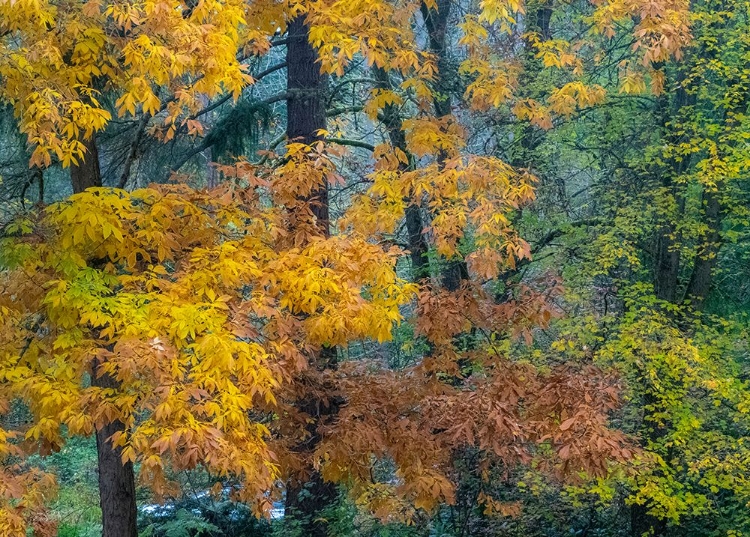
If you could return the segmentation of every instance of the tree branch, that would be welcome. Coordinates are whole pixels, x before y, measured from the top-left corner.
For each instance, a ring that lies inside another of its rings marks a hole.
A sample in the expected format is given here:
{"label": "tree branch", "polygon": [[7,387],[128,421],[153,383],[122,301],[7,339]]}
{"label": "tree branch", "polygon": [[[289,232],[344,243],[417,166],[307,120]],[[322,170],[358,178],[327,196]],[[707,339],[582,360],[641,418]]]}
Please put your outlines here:
{"label": "tree branch", "polygon": [[335,144],[345,146],[357,147],[361,148],[366,149],[372,152],[375,150],[375,146],[366,142],[356,140],[340,138],[325,138],[324,141]]}
{"label": "tree branch", "polygon": [[136,156],[138,147],[145,131],[147,125],[150,118],[147,114],[143,114],[139,121],[135,135],[126,158],[121,176],[117,188],[124,189],[130,177],[131,168]]}

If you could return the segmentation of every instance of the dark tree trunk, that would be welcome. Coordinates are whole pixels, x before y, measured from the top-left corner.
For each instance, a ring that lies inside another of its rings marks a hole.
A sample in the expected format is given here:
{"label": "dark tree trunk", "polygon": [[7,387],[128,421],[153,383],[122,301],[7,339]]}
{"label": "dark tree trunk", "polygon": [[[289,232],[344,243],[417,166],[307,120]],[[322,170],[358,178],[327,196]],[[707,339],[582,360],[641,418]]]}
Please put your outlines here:
{"label": "dark tree trunk", "polygon": [[424,2],[421,6],[421,11],[428,34],[430,52],[434,54],[437,60],[438,73],[433,88],[435,95],[433,103],[437,117],[443,117],[451,114],[451,94],[458,79],[449,60],[446,37],[451,4],[451,0],[436,0],[436,9],[430,9]]}
{"label": "dark tree trunk", "polygon": [[44,204],[45,190],[45,184],[44,173],[42,169],[38,168],[35,173],[35,176],[37,180],[38,190],[38,204]]}
{"label": "dark tree trunk", "polygon": [[98,152],[94,137],[93,136],[87,140],[81,141],[86,148],[86,152],[82,161],[79,158],[79,164],[70,166],[71,185],[74,193],[80,193],[88,188],[102,186]]}
{"label": "dark tree trunk", "polygon": [[[652,505],[648,502],[643,504],[633,504],[630,508],[631,537],[664,537],[667,533],[667,520],[654,516],[648,512]],[[651,442],[657,442],[667,434],[671,425],[667,423],[658,424],[650,418],[649,413],[644,412],[644,422],[641,426],[642,433]],[[659,400],[651,388],[643,395],[642,408],[651,408],[658,407]],[[672,451],[668,447],[665,459],[670,460]],[[651,384],[645,375],[641,381],[646,384]]]}
{"label": "dark tree trunk", "polygon": [[[418,199],[417,201],[411,193],[405,213],[405,217],[412,268],[412,275],[414,282],[430,276],[428,256],[428,244],[424,235],[424,225]],[[398,168],[402,171],[413,169],[414,163],[413,158],[408,150],[402,125],[402,121],[397,107],[392,104],[384,106],[382,120],[388,134],[391,146],[400,150],[407,156],[408,164],[400,163]],[[378,88],[392,90],[392,86],[387,72],[382,69],[374,68]]]}
{"label": "dark tree trunk", "polygon": [[[676,223],[683,215],[685,208],[684,197],[679,190],[673,179],[685,171],[689,165],[689,158],[681,161],[670,161],[661,166],[657,166],[653,172],[660,180],[662,186],[669,189],[675,197],[677,208],[676,214],[662,222],[656,233],[654,277],[654,290],[657,298],[674,303],[678,300],[678,290],[680,283],[681,258],[679,248],[681,238],[676,236]],[[659,99],[657,112],[660,116],[660,125],[662,129],[667,129],[674,117],[678,117],[684,107],[689,105],[693,102],[693,98],[687,94],[682,85],[685,76],[681,73],[677,76],[678,88],[674,101],[670,107],[666,94]],[[676,134],[668,134],[667,139],[668,143],[675,144],[681,142]]]}
{"label": "dark tree trunk", "polygon": [[[289,142],[297,142],[310,145],[322,139],[319,132],[326,128],[326,115],[324,94],[326,87],[326,78],[320,71],[317,53],[309,42],[309,29],[304,17],[297,17],[288,24],[287,63],[287,124],[286,133]],[[320,228],[324,235],[329,236],[329,209],[327,185],[323,185],[312,193],[309,199]]]}
{"label": "dark tree trunk", "polygon": [[452,292],[457,290],[461,287],[461,283],[469,278],[468,268],[465,261],[461,259],[448,261],[442,271],[442,284],[445,289]]}
{"label": "dark tree trunk", "polygon": [[[458,77],[448,55],[447,33],[448,21],[450,16],[451,0],[437,0],[435,9],[431,9],[425,4],[421,4],[421,12],[424,19],[428,34],[430,52],[434,54],[437,59],[438,71],[433,86],[433,106],[438,119],[452,114],[451,95],[457,90],[454,86]],[[467,264],[463,259],[452,259],[447,262],[441,273],[441,282],[443,287],[450,291],[456,291],[460,286],[462,281],[467,280],[469,276]],[[438,166],[442,168],[447,155],[438,155]]]}
{"label": "dark tree trunk", "polygon": [[[124,426],[119,420],[97,428],[96,435],[99,481],[100,504],[102,511],[103,537],[137,537],[137,511],[135,497],[135,482],[132,463],[123,464],[121,458],[121,449],[113,447],[109,439],[113,434],[124,430]],[[78,165],[71,166],[71,182],[74,193],[81,193],[88,187],[102,186],[97,147],[93,137],[84,142],[87,149],[85,160]],[[117,388],[117,381],[108,375],[97,376],[98,363],[94,362],[92,373],[92,385],[108,389]]]}
{"label": "dark tree trunk", "polygon": [[418,281],[430,277],[429,261],[427,256],[428,252],[428,245],[424,235],[424,225],[420,208],[416,200],[412,200],[407,207],[405,211],[405,217],[408,236],[408,241],[412,266],[412,273],[414,281]]}
{"label": "dark tree trunk", "polygon": [[645,536],[654,537],[658,537],[666,535],[666,523],[665,521],[647,513],[648,505],[634,505],[630,507],[631,523],[631,537],[641,537]]}
{"label": "dark tree trunk", "polygon": [[[96,436],[98,463],[100,503],[102,513],[103,537],[137,537],[137,510],[135,496],[135,483],[133,465],[129,462],[123,465],[121,457],[121,449],[113,447],[109,439],[115,433],[124,431],[124,425],[119,421],[113,421],[96,430]],[[92,380],[92,385],[107,389],[118,389],[118,382],[107,374],[98,377],[95,371]]]}
{"label": "dark tree trunk", "polygon": [[676,299],[678,283],[680,263],[680,253],[673,235],[675,232],[674,227],[671,223],[665,225],[659,230],[656,242],[656,262],[654,278],[654,282],[655,294],[657,298],[674,303]]}
{"label": "dark tree trunk", "polygon": [[[288,24],[287,65],[287,137],[289,142],[298,142],[310,145],[322,139],[319,132],[326,127],[326,115],[324,93],[326,89],[326,78],[320,71],[317,53],[309,42],[309,29],[304,17],[297,17]],[[303,535],[313,537],[326,537],[328,533],[328,524],[322,512],[334,502],[337,496],[337,490],[334,484],[325,482],[317,471],[312,468],[308,468],[299,475],[291,476],[287,483],[285,512],[299,523]],[[317,429],[321,420],[333,419],[337,411],[336,404],[322,401],[312,396],[307,396],[298,403],[298,408],[312,419],[307,427],[309,436],[303,445],[298,446],[299,450],[306,454],[313,452],[320,440]],[[324,184],[315,189],[307,199],[316,218],[321,235],[330,236],[328,185]],[[311,365],[319,370],[336,369],[336,348],[324,347],[312,360]]]}
{"label": "dark tree trunk", "polygon": [[717,192],[708,192],[704,192],[704,208],[705,222],[708,227],[708,231],[703,237],[704,243],[695,260],[693,269],[686,293],[686,298],[690,299],[693,306],[697,309],[702,309],[710,293],[712,281],[712,273],[715,266],[720,245],[721,210]]}
{"label": "dark tree trunk", "polygon": [[[287,482],[286,489],[285,515],[295,521],[305,537],[328,537],[329,524],[324,511],[337,500],[337,489],[335,484],[324,481],[318,471],[308,467],[306,472],[291,477]],[[309,396],[298,405],[300,410],[313,419],[307,426],[308,438],[303,446],[298,447],[302,450],[313,451],[321,440],[317,430],[319,421],[337,412],[338,406],[324,407],[318,399]],[[322,354],[329,350],[335,353],[335,349],[324,349]]]}
{"label": "dark tree trunk", "polygon": [[[656,297],[675,304],[679,299],[680,275],[682,260],[678,249],[683,238],[677,234],[677,222],[683,217],[685,209],[685,198],[674,178],[685,172],[690,163],[688,158],[681,161],[673,160],[657,166],[651,172],[658,178],[662,187],[669,189],[675,199],[676,211],[661,222],[656,231],[653,283]],[[631,526],[629,534],[633,537],[664,537],[667,533],[667,521],[648,513],[651,505],[647,503],[643,505],[632,505],[630,509]],[[670,104],[666,95],[659,99],[657,112],[660,116],[660,127],[667,130],[671,121],[680,114],[682,109],[693,102],[693,97],[687,94],[682,85],[685,76],[681,73],[677,77],[678,85],[674,101]],[[651,409],[659,403],[654,387],[649,385],[646,389],[642,406],[644,410],[644,424],[641,432],[649,441],[656,442],[667,433],[670,425],[655,426],[651,419]],[[667,137],[668,144],[676,144],[680,141],[677,134],[671,132]]]}
{"label": "dark tree trunk", "polygon": [[537,8],[536,17],[536,26],[542,41],[548,41],[552,37],[550,25],[552,13],[552,1],[546,1]]}

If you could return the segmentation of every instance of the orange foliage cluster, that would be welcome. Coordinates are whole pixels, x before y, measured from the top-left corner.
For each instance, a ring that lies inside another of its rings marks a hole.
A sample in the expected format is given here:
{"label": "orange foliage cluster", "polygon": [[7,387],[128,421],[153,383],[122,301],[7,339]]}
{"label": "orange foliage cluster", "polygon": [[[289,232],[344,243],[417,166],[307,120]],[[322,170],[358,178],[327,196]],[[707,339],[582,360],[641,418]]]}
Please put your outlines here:
{"label": "orange foliage cluster", "polygon": [[[594,367],[560,366],[544,372],[530,364],[512,362],[494,347],[489,334],[506,333],[520,322],[537,325],[550,317],[543,298],[530,290],[522,301],[497,304],[478,289],[466,288],[457,293],[424,290],[420,295],[416,322],[418,332],[426,337],[432,347],[427,357],[415,366],[398,371],[388,370],[375,363],[350,363],[330,375],[329,382],[337,387],[335,393],[345,401],[335,421],[323,426],[323,440],[315,453],[316,461],[326,478],[349,483],[357,500],[385,519],[408,518],[419,508],[430,510],[440,503],[453,503],[455,491],[452,469],[453,457],[463,449],[474,448],[483,453],[483,466],[501,468],[508,472],[520,464],[535,463],[535,467],[551,476],[575,479],[577,475],[606,476],[611,462],[629,459],[633,453],[628,441],[621,433],[608,428],[609,413],[619,406],[617,380]],[[488,343],[464,350],[456,336],[469,329],[488,331]],[[375,465],[378,460],[391,460],[395,467],[395,478],[384,483],[373,478]]]}

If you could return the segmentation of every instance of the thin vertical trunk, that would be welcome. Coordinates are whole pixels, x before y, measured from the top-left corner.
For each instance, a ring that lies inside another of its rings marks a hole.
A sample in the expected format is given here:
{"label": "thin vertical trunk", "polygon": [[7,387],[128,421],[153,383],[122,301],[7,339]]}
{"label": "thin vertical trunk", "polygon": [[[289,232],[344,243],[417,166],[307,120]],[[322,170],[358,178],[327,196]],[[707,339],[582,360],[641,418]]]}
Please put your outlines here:
{"label": "thin vertical trunk", "polygon": [[631,537],[658,537],[666,535],[667,526],[665,521],[647,513],[648,505],[633,505],[630,510]]}
{"label": "thin vertical trunk", "polygon": [[680,255],[679,246],[674,237],[676,230],[673,222],[667,222],[658,230],[656,241],[656,257],[654,279],[654,287],[656,298],[674,303],[677,297],[680,265]]}
{"label": "thin vertical trunk", "polygon": [[[683,172],[688,163],[672,161],[654,167],[651,171],[659,181],[661,186],[666,189],[675,197],[676,207],[675,214],[669,215],[660,223],[655,236],[654,267],[653,280],[655,297],[672,303],[676,303],[681,263],[679,248],[680,238],[677,233],[676,222],[684,211],[684,199],[673,178]],[[630,536],[635,537],[663,537],[666,533],[666,521],[649,513],[650,503],[631,505],[630,510]],[[645,391],[642,406],[644,410],[644,421],[642,433],[646,440],[656,442],[665,434],[667,426],[653,427],[650,420],[651,412],[650,408],[657,404],[658,400],[651,385],[647,385]],[[658,102],[661,128],[666,129],[673,118],[678,116],[682,107],[688,104],[686,93],[680,88],[671,107],[666,95],[660,98]],[[677,139],[671,134],[667,134],[668,143],[676,143]]]}
{"label": "thin vertical trunk", "polygon": [[[135,481],[132,463],[123,464],[121,458],[121,450],[112,446],[109,440],[114,433],[124,431],[124,425],[117,420],[97,428],[96,435],[99,481],[100,504],[102,512],[103,537],[137,537],[137,512],[135,496]],[[79,193],[88,188],[102,185],[97,147],[93,137],[84,142],[87,150],[84,161],[71,167],[71,182],[74,193]],[[107,374],[98,376],[98,364],[95,360],[92,370],[92,385],[107,389],[118,389],[118,382]]]}
{"label": "thin vertical trunk", "polygon": [[[288,29],[287,62],[287,137],[289,142],[312,144],[321,140],[320,131],[326,128],[325,97],[326,77],[321,73],[316,51],[309,42],[309,29],[304,17],[300,16],[289,22]],[[335,485],[324,481],[318,471],[307,467],[300,475],[291,476],[287,483],[285,513],[295,519],[303,535],[313,537],[326,537],[328,533],[328,523],[322,512],[336,500],[337,492]],[[307,428],[308,439],[297,448],[307,454],[314,451],[320,439],[316,429],[321,419],[330,419],[337,411],[337,403],[322,401],[309,393],[298,402],[298,408],[310,418]],[[316,218],[319,231],[324,236],[330,236],[328,185],[324,184],[313,190],[307,199]],[[335,369],[337,365],[336,348],[324,347],[313,359],[312,366],[318,370]]]}
{"label": "thin vertical trunk", "polygon": [[35,172],[35,176],[37,180],[38,188],[38,203],[44,205],[45,189],[45,185],[44,174],[43,169],[39,168]]}
{"label": "thin vertical trunk", "polygon": [[[424,234],[424,225],[418,201],[411,193],[405,213],[405,217],[412,268],[412,275],[414,282],[430,276],[428,256],[428,244]],[[384,107],[382,120],[387,132],[392,147],[399,149],[407,156],[408,164],[400,163],[399,168],[402,172],[414,168],[413,156],[408,151],[400,115],[397,107],[391,103]],[[374,68],[374,72],[378,88],[391,90],[392,86],[387,72],[382,69]]]}
{"label": "thin vertical trunk", "polygon": [[550,25],[552,13],[552,2],[548,0],[537,8],[536,17],[536,25],[540,35],[540,39],[543,41],[547,41],[552,38]]}
{"label": "thin vertical trunk", "polygon": [[447,28],[451,5],[451,0],[437,0],[433,10],[424,3],[421,6],[421,12],[427,29],[430,51],[437,58],[437,76],[433,85],[434,96],[433,101],[436,116],[440,118],[451,114],[451,94],[457,79],[451,68],[447,51]]}
{"label": "thin vertical trunk", "polygon": [[[450,16],[451,0],[437,0],[435,9],[431,9],[424,2],[421,6],[421,12],[427,29],[430,52],[437,58],[437,73],[433,86],[433,106],[437,119],[452,115],[451,96],[455,89],[454,85],[457,77],[453,71],[448,53],[447,36],[448,21]],[[450,259],[441,271],[441,282],[443,287],[450,291],[456,291],[460,286],[462,281],[467,280],[469,276],[466,262],[462,259]],[[439,167],[443,168],[446,155],[440,154],[437,158]]]}
{"label": "thin vertical trunk", "polygon": [[[680,239],[677,235],[676,222],[681,216],[684,211],[684,198],[679,191],[679,186],[674,183],[673,178],[684,172],[689,164],[688,158],[683,160],[667,162],[664,168],[655,168],[654,173],[661,177],[661,185],[671,191],[676,200],[677,206],[676,214],[662,222],[656,233],[654,277],[653,281],[656,298],[674,303],[677,301],[681,263],[679,248]],[[678,86],[673,105],[669,105],[666,96],[659,98],[660,120],[662,130],[667,128],[673,118],[678,117],[683,107],[691,104],[691,98],[681,85],[685,75],[680,73],[677,80]],[[675,144],[679,141],[674,134],[669,134],[667,138],[669,143]]]}

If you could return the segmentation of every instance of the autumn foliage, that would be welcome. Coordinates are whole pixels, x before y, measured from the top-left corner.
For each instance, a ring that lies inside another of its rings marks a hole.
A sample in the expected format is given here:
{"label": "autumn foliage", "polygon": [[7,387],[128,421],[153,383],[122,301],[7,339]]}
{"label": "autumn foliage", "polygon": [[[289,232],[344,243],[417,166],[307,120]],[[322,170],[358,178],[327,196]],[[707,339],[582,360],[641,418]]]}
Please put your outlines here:
{"label": "autumn foliage", "polygon": [[[506,110],[514,120],[546,132],[578,113],[606,103],[613,90],[591,75],[590,49],[622,33],[633,41],[616,93],[664,92],[664,63],[680,59],[692,36],[687,1],[606,0],[584,5],[588,30],[574,40],[552,39],[524,25],[527,6],[513,0],[485,0],[461,13],[450,43],[438,1],[333,0],[318,2],[223,1],[59,2],[51,0],[0,0],[0,98],[11,107],[29,153],[28,164],[41,170],[79,166],[94,154],[86,149],[115,121],[135,119],[160,143],[207,134],[200,117],[214,99],[238,99],[254,82],[249,63],[272,53],[290,22],[302,17],[321,72],[337,81],[358,68],[377,81],[359,96],[358,112],[385,133],[365,161],[362,188],[352,190],[332,217],[332,232],[316,216],[319,193],[348,182],[343,169],[346,122],[310,135],[314,143],[287,140],[283,152],[264,151],[256,164],[244,159],[217,168],[221,185],[203,189],[180,180],[133,190],[98,187],[23,213],[4,224],[0,251],[0,415],[22,405],[29,418],[0,428],[0,535],[54,532],[44,512],[54,480],[24,463],[28,455],[56,452],[71,436],[89,436],[115,421],[123,427],[109,439],[124,463],[137,463],[141,482],[162,497],[178,490],[172,472],[203,467],[218,484],[232,479],[232,495],[263,517],[291,480],[318,475],[345,488],[358,505],[383,519],[407,522],[455,501],[459,481],[454,462],[469,449],[480,454],[477,471],[489,485],[478,497],[486,513],[513,514],[516,508],[493,498],[488,474],[528,466],[551,480],[576,483],[610,476],[613,468],[641,453],[636,438],[612,426],[611,418],[621,407],[622,378],[591,360],[547,361],[512,353],[562,314],[562,289],[553,271],[501,293],[496,285],[532,259],[532,246],[519,233],[517,215],[535,200],[535,171],[481,149],[468,130],[466,117]],[[423,351],[416,362],[392,369],[381,357],[345,360],[336,353],[360,341],[389,342],[401,326],[409,326]],[[533,62],[553,83],[532,93],[519,80]],[[410,280],[407,260],[419,241],[426,246],[425,271]],[[461,80],[460,105],[452,108],[448,76]],[[403,222],[418,215],[406,245],[396,239]],[[444,50],[455,45],[462,56],[449,73]],[[524,54],[502,54],[513,35]],[[374,474],[382,462],[393,466],[388,479]]]}
{"label": "autumn foliage", "polygon": [[[91,435],[95,426],[118,419],[126,430],[112,439],[125,460],[140,463],[141,478],[160,495],[171,489],[163,470],[203,466],[219,479],[230,475],[241,483],[236,496],[266,510],[277,479],[301,464],[293,447],[305,437],[304,417],[293,406],[299,386],[321,390],[320,399],[345,401],[336,421],[319,424],[323,439],[312,457],[327,479],[348,483],[359,499],[385,517],[408,517],[414,508],[431,509],[454,498],[449,470],[452,451],[473,444],[501,464],[517,464],[540,456],[552,471],[606,473],[606,461],[628,458],[624,437],[606,428],[607,413],[618,405],[612,381],[591,370],[557,370],[544,374],[529,365],[514,364],[488,346],[461,353],[451,339],[472,326],[492,333],[544,321],[550,315],[534,293],[518,304],[493,305],[480,287],[454,295],[424,287],[420,294],[416,328],[435,346],[431,357],[411,369],[395,372],[364,363],[344,364],[335,372],[311,369],[309,360],[322,345],[343,345],[360,338],[389,339],[392,325],[404,321],[399,307],[414,299],[419,289],[396,276],[395,265],[400,252],[365,240],[354,231],[325,239],[316,235],[312,214],[300,198],[308,187],[299,178],[324,177],[325,156],[303,146],[290,148],[304,153],[290,182],[285,167],[265,171],[243,164],[224,170],[235,178],[213,192],[197,192],[184,187],[155,187],[130,193],[107,189],[92,189],[8,225],[4,242],[2,369],[4,401],[23,400],[34,418],[25,429],[5,432],[6,458],[21,449],[57,450],[67,435]],[[371,481],[370,467],[375,459],[392,458],[404,483],[395,487]],[[107,374],[117,381],[117,389],[94,387],[87,379]],[[466,378],[456,365],[466,355],[477,372]],[[10,480],[5,497],[34,494]],[[21,434],[22,445],[9,441]]]}

